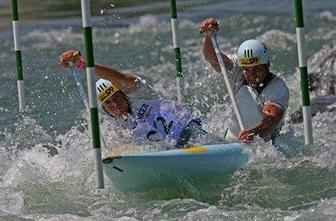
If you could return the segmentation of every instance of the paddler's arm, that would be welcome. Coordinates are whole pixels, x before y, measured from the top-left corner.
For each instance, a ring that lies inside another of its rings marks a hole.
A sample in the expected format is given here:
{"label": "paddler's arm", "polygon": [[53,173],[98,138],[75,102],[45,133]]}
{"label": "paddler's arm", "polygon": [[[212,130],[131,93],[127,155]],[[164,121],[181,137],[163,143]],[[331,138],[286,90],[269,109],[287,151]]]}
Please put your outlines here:
{"label": "paddler's arm", "polygon": [[[217,21],[214,18],[210,17],[202,21],[200,25],[199,30],[200,33],[204,33],[205,37],[204,36],[203,53],[204,57],[206,61],[210,63],[213,68],[219,73],[221,72],[221,69],[214,49],[212,45],[211,40],[209,34],[211,32],[215,32],[219,31],[218,25]],[[221,53],[224,63],[227,69],[230,70],[233,68],[233,61],[225,55],[226,54]]]}
{"label": "paddler's arm", "polygon": [[257,135],[263,138],[268,136],[270,131],[272,131],[278,124],[282,118],[283,117],[284,111],[280,108],[274,105],[270,104],[266,104],[265,106],[264,104],[263,110],[264,118],[259,122],[255,128],[242,130],[238,135],[238,139],[244,142],[245,143],[252,143],[255,136]]}
{"label": "paddler's arm", "polygon": [[[111,67],[101,64],[95,63],[96,75],[100,78],[102,78],[111,81],[113,85],[123,91],[127,91],[135,86],[137,79],[135,75],[123,73]],[[60,65],[66,68],[69,67],[69,63],[71,62],[79,69],[85,69],[86,65],[85,66],[85,62],[81,57],[81,55],[79,51],[73,50],[68,50],[60,55],[59,59],[60,63]]]}
{"label": "paddler's arm", "polygon": [[134,87],[136,83],[137,79],[134,75],[130,74],[123,73],[111,67],[101,64],[95,63],[96,73],[96,75],[100,78],[102,78],[111,81],[113,85],[123,91],[127,91]]}

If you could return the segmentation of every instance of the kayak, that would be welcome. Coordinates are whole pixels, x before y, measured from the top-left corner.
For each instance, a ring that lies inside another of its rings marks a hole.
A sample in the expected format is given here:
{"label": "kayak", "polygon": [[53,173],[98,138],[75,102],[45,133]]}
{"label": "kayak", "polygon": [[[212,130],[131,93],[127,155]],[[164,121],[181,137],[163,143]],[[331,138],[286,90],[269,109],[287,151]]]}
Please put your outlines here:
{"label": "kayak", "polygon": [[[163,151],[141,152],[109,157],[103,159],[103,165],[105,174],[110,180],[114,189],[124,192],[131,192],[129,191],[142,192],[148,191],[160,193],[165,189],[170,193],[180,187],[182,194],[191,190],[189,189],[206,190],[204,194],[208,194],[208,190],[211,186],[217,189],[219,185],[229,181],[232,176],[233,172],[241,168],[246,164],[248,157],[244,147],[242,143],[236,143],[237,138],[232,135],[229,140],[233,142],[224,144],[198,146],[181,149]],[[242,113],[244,125],[248,128],[253,128],[264,117],[259,106],[255,101],[248,87],[242,87],[236,95],[237,100]],[[237,123],[237,127],[232,134],[236,134],[240,131]]]}
{"label": "kayak", "polygon": [[207,145],[190,147],[183,149],[160,151],[140,152],[104,158],[103,161],[104,173],[110,180],[114,189],[121,192],[136,191],[146,191],[165,188],[175,187],[183,185],[192,186],[206,185],[225,179],[238,169],[242,167],[246,164],[248,157],[243,145],[239,143],[232,143],[228,144]]}

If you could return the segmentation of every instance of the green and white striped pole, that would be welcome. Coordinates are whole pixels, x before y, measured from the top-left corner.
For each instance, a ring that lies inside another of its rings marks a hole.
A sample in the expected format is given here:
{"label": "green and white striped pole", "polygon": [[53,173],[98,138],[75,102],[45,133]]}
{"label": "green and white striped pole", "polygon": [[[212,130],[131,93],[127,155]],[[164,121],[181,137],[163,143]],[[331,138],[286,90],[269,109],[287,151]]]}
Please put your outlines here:
{"label": "green and white striped pole", "polygon": [[307,61],[306,57],[304,53],[304,24],[302,4],[302,0],[294,0],[295,2],[296,25],[297,41],[298,48],[299,66],[301,78],[301,89],[303,108],[304,133],[305,135],[305,144],[313,144],[312,127],[311,110],[309,93],[308,82]]}
{"label": "green and white striped pole", "polygon": [[177,82],[177,93],[178,101],[181,103],[183,99],[184,93],[184,81],[182,73],[181,53],[180,50],[177,39],[177,15],[176,4],[176,0],[171,0],[171,20],[172,30],[173,44],[175,55],[176,72]]}
{"label": "green and white striped pole", "polygon": [[23,76],[22,61],[21,50],[19,34],[19,24],[18,7],[17,0],[12,0],[12,15],[13,31],[14,47],[16,59],[16,67],[17,81],[18,91],[19,107],[19,111],[24,113],[25,107],[24,84]]}
{"label": "green and white striped pole", "polygon": [[81,0],[82,20],[83,24],[84,40],[85,44],[86,60],[86,68],[87,78],[88,92],[90,112],[91,126],[92,140],[93,146],[95,153],[95,164],[97,176],[97,184],[98,188],[104,188],[104,184],[102,162],[100,136],[99,122],[98,117],[98,108],[96,95],[95,82],[95,74],[94,59],[92,38],[91,17],[90,4],[90,0]]}

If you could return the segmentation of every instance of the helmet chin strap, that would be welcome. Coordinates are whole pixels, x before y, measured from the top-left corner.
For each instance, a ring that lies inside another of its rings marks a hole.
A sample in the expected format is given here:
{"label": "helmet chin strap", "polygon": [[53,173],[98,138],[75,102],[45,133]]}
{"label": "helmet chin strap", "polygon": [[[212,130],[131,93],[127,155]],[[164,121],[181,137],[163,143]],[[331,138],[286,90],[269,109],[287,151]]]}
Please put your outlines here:
{"label": "helmet chin strap", "polygon": [[275,76],[273,73],[269,72],[268,73],[266,77],[263,81],[258,83],[257,85],[251,84],[247,84],[250,86],[255,89],[260,93],[268,84]]}
{"label": "helmet chin strap", "polygon": [[256,84],[250,83],[248,83],[245,79],[245,83],[249,86],[253,88],[259,88],[263,86],[264,84],[264,83],[259,81],[259,78],[256,78],[257,83]]}
{"label": "helmet chin strap", "polygon": [[265,83],[261,82],[260,83],[256,85],[257,84],[247,84],[250,86],[254,88],[261,88],[265,85],[263,84]]}
{"label": "helmet chin strap", "polygon": [[[117,118],[121,118],[123,120],[127,119],[128,115],[131,114],[131,109],[130,102],[127,96],[127,95],[124,94],[124,98],[126,101],[127,109],[126,107],[126,112],[124,113],[119,117]],[[104,107],[105,106],[102,106],[105,112],[109,115],[114,118],[116,118],[116,117],[109,113]],[[115,103],[114,104],[115,108],[117,108],[119,111],[119,109]]]}

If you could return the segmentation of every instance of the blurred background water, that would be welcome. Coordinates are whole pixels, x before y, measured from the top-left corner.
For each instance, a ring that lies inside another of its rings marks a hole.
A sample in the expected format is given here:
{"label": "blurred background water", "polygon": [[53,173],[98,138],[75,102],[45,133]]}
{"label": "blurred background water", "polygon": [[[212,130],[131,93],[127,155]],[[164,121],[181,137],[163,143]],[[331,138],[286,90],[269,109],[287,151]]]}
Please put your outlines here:
{"label": "blurred background water", "polygon": [[[335,129],[335,114],[331,112],[318,114],[313,120],[315,144],[311,153],[288,158],[277,152],[271,144],[259,142],[249,147],[250,160],[247,166],[236,172],[228,184],[219,185],[221,194],[212,201],[203,200],[194,193],[184,199],[161,199],[153,200],[116,194],[107,181],[107,188],[103,190],[95,189],[92,153],[89,134],[86,125],[84,105],[80,98],[75,84],[68,71],[59,67],[58,56],[67,49],[77,49],[84,52],[80,12],[80,1],[49,1],[26,0],[19,1],[24,78],[28,112],[19,115],[11,23],[11,10],[10,1],[0,0],[0,200],[0,220],[306,220],[335,220],[336,216]],[[178,27],[187,95],[185,101],[189,108],[204,115],[204,125],[207,130],[219,136],[223,135],[230,103],[227,97],[222,77],[214,72],[203,59],[201,36],[198,32],[198,25],[206,16],[213,16],[219,21],[220,29],[218,41],[222,50],[227,53],[235,53],[240,43],[249,38],[258,38],[268,44],[272,57],[271,70],[285,80],[291,91],[289,114],[300,106],[299,81],[293,1],[261,0],[195,0],[177,1],[179,22]],[[92,2],[94,50],[95,60],[138,75],[144,78],[166,97],[175,99],[175,68],[171,32],[169,1],[129,1],[123,0],[115,1],[101,0]],[[332,0],[304,0],[308,63],[309,71],[319,74],[326,85],[335,74],[335,46],[336,2]],[[127,131],[116,130],[113,121],[104,115],[101,120],[102,131],[107,138],[108,146],[116,153],[122,152],[133,144],[140,145]],[[296,137],[287,144],[302,143],[303,124],[293,125],[287,122],[284,131],[294,128]],[[322,86],[312,93],[312,97],[328,94]],[[144,144],[142,149],[155,148]],[[85,76],[81,75],[81,80],[85,85]]]}

